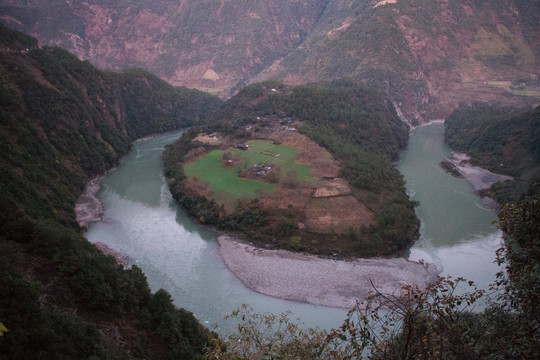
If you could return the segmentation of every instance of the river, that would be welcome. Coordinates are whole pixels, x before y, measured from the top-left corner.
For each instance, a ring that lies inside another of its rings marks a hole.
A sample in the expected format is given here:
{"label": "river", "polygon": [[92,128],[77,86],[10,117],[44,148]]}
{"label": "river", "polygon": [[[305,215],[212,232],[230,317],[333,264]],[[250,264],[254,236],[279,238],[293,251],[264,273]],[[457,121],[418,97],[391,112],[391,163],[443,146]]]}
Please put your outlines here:
{"label": "river", "polygon": [[[103,220],[90,225],[85,236],[92,242],[101,242],[127,256],[130,262],[142,268],[153,291],[164,287],[172,296],[176,305],[191,310],[201,322],[212,329],[217,324],[216,331],[225,335],[234,325],[222,319],[243,304],[248,304],[257,312],[279,313],[289,311],[308,327],[316,326],[327,329],[341,325],[346,316],[345,310],[291,302],[261,295],[244,287],[237,278],[228,271],[219,256],[216,234],[193,223],[174,202],[168,190],[162,171],[161,156],[164,146],[178,138],[182,132],[175,132],[135,142],[132,151],[119,166],[100,180],[101,186],[98,196],[104,207]],[[443,124],[434,124],[418,128],[412,133],[408,150],[403,155],[399,167],[406,180],[412,198],[421,202],[417,212],[422,222],[421,237],[411,251],[411,258],[416,260],[422,258],[438,265],[444,275],[463,276],[476,282],[485,289],[492,280],[498,269],[494,263],[495,253],[501,242],[501,235],[491,223],[496,219],[495,214],[482,208],[468,183],[445,174],[439,167],[439,162],[450,153],[442,140]]]}

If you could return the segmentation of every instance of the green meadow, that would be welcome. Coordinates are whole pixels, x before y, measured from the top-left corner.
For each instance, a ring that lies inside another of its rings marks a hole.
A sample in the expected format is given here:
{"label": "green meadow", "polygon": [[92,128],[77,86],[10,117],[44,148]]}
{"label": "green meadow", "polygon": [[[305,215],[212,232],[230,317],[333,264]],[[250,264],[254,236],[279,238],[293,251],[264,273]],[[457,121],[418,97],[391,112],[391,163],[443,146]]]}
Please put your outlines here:
{"label": "green meadow", "polygon": [[251,179],[243,179],[238,176],[236,168],[225,168],[222,164],[222,159],[224,151],[220,150],[213,150],[202,158],[192,163],[186,164],[184,168],[186,175],[191,178],[195,177],[202,182],[207,183],[215,197],[219,198],[223,196],[235,198],[254,197],[258,191],[269,192],[275,189],[275,185],[269,183]]}
{"label": "green meadow", "polygon": [[299,181],[308,181],[312,178],[311,171],[311,166],[307,164],[301,164],[296,162],[297,153],[298,149],[294,147],[282,145],[275,145],[272,141],[253,140],[246,143],[249,145],[249,150],[245,151],[240,150],[236,150],[232,153],[241,152],[242,154],[242,159],[246,159],[250,167],[256,164],[274,164],[282,169],[282,172],[285,174],[292,171],[296,172]]}
{"label": "green meadow", "polygon": [[[247,179],[239,177],[237,167],[229,168],[223,166],[222,161],[224,150],[213,150],[198,160],[184,165],[184,172],[191,180],[195,178],[208,185],[213,197],[218,203],[222,203],[226,206],[234,205],[236,199],[245,198],[254,198],[263,193],[273,192],[277,186],[271,183],[254,179]],[[248,142],[249,150],[230,150],[234,154],[241,154],[240,166],[246,166],[250,168],[256,164],[274,164],[281,167],[281,174],[295,172],[299,181],[311,181],[310,165],[296,163],[297,148],[281,145],[275,145],[270,141],[253,140]]]}

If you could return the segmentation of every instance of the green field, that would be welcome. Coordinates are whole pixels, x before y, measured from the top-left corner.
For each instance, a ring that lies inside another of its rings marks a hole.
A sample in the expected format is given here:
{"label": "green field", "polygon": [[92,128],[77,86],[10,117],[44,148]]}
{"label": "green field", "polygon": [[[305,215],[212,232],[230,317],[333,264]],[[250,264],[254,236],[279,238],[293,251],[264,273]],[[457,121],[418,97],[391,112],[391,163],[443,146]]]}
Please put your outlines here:
{"label": "green field", "polygon": [[256,164],[266,163],[267,164],[274,164],[282,168],[285,174],[291,171],[295,171],[300,181],[308,181],[312,178],[311,171],[311,166],[307,164],[301,164],[296,162],[297,152],[298,151],[295,147],[280,145],[275,145],[270,141],[253,140],[246,143],[250,146],[248,151],[237,150],[242,153],[242,158],[247,160],[250,167]]}
{"label": "green field", "polygon": [[504,89],[506,91],[514,95],[540,98],[540,89],[535,87],[525,87],[522,89],[512,89],[511,86],[512,83],[509,81],[488,81],[489,85]]}
{"label": "green field", "polygon": [[[275,189],[275,185],[265,182],[249,179],[245,179],[238,177],[236,168],[225,168],[222,164],[223,150],[215,150],[210,152],[202,158],[192,163],[186,164],[184,168],[186,175],[190,178],[196,177],[200,181],[207,183],[214,194],[219,198],[224,197],[240,198],[245,197],[254,197],[258,191],[269,192]],[[217,196],[219,193],[223,196]]]}
{"label": "green field", "polygon": [[[212,192],[212,196],[218,203],[222,203],[226,206],[234,205],[236,199],[245,198],[254,198],[261,192],[270,192],[276,189],[276,185],[268,182],[251,179],[239,178],[237,168],[225,168],[222,163],[224,150],[213,150],[197,161],[185,164],[184,169],[186,176],[191,179],[196,178],[200,181],[207,184]],[[282,174],[286,174],[292,171],[296,172],[299,181],[311,181],[310,165],[295,163],[297,149],[289,146],[275,145],[269,141],[256,140],[248,142],[249,150],[230,150],[234,154],[242,154],[241,164],[250,168],[255,164],[274,164],[282,168]]]}

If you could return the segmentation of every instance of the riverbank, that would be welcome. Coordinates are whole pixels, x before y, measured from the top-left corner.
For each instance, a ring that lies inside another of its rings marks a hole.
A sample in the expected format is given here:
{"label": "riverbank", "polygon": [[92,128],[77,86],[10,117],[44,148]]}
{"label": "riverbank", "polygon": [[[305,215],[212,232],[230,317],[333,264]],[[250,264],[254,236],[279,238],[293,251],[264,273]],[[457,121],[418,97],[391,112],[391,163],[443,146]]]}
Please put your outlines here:
{"label": "riverbank", "polygon": [[100,190],[99,177],[96,177],[88,182],[84,191],[77,200],[75,207],[76,220],[81,227],[87,228],[90,223],[99,221],[102,219],[104,211],[102,203],[96,196],[98,191]]}
{"label": "riverbank", "polygon": [[[102,220],[104,212],[103,204],[97,197],[97,193],[101,187],[99,181],[101,177],[96,177],[88,182],[84,191],[78,199],[75,205],[76,220],[82,228],[87,228],[89,224]],[[106,255],[110,255],[114,257],[117,263],[125,268],[129,267],[129,258],[125,255],[111,248],[107,245],[101,242],[97,242],[93,244],[102,252]]]}
{"label": "riverbank", "polygon": [[287,300],[324,306],[349,309],[355,306],[357,300],[363,300],[373,293],[375,287],[378,291],[388,294],[399,292],[403,285],[416,285],[423,288],[435,281],[439,272],[435,265],[412,261],[402,258],[359,259],[348,261],[325,259],[312,255],[291,252],[284,250],[267,250],[237,241],[230,236],[222,235],[218,237],[220,256],[231,272],[237,276],[246,287],[265,295]]}
{"label": "riverbank", "polygon": [[129,257],[111,248],[107,245],[105,243],[99,242],[94,243],[94,244],[100,251],[106,255],[108,255],[113,256],[118,264],[123,266],[124,268],[125,269],[129,267]]}
{"label": "riverbank", "polygon": [[489,196],[485,196],[484,192],[490,188],[495,183],[500,181],[513,180],[510,176],[492,173],[491,171],[480,167],[471,165],[469,156],[463,153],[453,151],[451,157],[445,159],[441,164],[445,164],[450,166],[450,169],[444,166],[449,173],[454,176],[461,176],[472,186],[473,192],[481,198],[481,206],[489,210],[498,211],[499,206],[495,200]]}

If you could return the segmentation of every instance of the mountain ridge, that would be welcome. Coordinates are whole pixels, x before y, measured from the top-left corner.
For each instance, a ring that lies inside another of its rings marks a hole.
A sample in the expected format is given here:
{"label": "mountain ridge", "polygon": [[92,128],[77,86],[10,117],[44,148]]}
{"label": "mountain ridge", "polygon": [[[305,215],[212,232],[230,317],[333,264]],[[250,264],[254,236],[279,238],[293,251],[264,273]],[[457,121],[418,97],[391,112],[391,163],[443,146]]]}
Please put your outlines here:
{"label": "mountain ridge", "polygon": [[[5,0],[0,3],[0,19],[39,38],[42,43],[60,45],[101,68],[118,69],[132,67],[142,67],[155,73],[172,84],[197,88],[228,98],[246,84],[271,79],[276,79],[292,85],[349,77],[385,92],[410,121],[422,122],[446,116],[462,102],[486,101],[521,107],[538,103],[540,98],[539,68],[540,40],[540,21],[533,15],[540,12],[540,4],[524,0],[465,0],[435,0],[428,3],[416,0],[383,1],[367,0],[322,0],[311,2],[290,1],[283,3],[262,0],[247,2],[185,0],[179,3],[171,0],[134,2],[126,0],[117,1],[91,0],[85,2],[55,1],[36,2],[12,0]],[[514,91],[511,86],[523,87],[522,91]]]}

